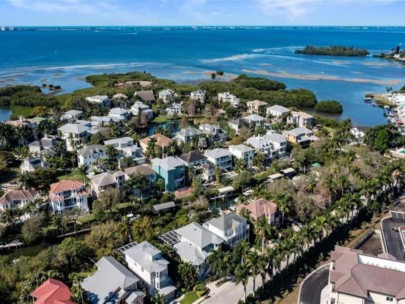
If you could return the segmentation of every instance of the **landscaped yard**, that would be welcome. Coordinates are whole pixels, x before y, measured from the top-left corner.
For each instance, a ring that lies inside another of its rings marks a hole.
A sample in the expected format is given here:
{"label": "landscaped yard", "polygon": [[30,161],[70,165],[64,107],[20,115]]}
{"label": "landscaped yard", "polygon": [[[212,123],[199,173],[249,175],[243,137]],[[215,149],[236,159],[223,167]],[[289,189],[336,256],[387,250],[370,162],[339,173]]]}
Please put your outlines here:
{"label": "landscaped yard", "polygon": [[89,180],[86,176],[82,174],[79,170],[76,169],[71,172],[71,173],[58,177],[59,180],[78,180],[84,182],[88,182]]}
{"label": "landscaped yard", "polygon": [[190,291],[184,295],[184,298],[179,302],[182,304],[191,304],[196,301],[199,298],[195,291]]}

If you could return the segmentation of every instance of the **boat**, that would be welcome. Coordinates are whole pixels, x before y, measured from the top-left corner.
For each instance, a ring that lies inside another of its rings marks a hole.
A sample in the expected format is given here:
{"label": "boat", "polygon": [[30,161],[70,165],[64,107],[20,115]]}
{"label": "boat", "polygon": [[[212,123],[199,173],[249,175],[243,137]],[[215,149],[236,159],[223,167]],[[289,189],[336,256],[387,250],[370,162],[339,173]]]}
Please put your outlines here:
{"label": "boat", "polygon": [[364,102],[369,103],[370,103],[375,99],[372,97],[365,97],[364,100]]}

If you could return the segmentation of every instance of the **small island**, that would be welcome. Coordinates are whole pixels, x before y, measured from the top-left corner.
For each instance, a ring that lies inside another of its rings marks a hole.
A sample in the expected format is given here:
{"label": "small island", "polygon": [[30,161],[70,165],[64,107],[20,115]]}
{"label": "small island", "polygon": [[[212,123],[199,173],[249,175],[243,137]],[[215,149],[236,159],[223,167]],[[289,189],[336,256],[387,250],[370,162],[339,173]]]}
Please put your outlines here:
{"label": "small island", "polygon": [[387,53],[384,53],[373,55],[373,57],[390,60],[397,61],[405,65],[405,50],[401,50],[401,48],[399,45],[397,46]]}
{"label": "small island", "polygon": [[369,52],[365,49],[356,48],[352,47],[341,46],[319,47],[311,46],[307,46],[303,49],[295,50],[296,55],[297,54],[313,55],[334,56],[338,56],[357,57],[361,57],[368,56]]}
{"label": "small island", "polygon": [[341,103],[337,101],[333,100],[324,100],[326,101],[321,101],[316,104],[315,106],[315,110],[318,112],[328,114],[341,114],[343,111],[343,107]]}

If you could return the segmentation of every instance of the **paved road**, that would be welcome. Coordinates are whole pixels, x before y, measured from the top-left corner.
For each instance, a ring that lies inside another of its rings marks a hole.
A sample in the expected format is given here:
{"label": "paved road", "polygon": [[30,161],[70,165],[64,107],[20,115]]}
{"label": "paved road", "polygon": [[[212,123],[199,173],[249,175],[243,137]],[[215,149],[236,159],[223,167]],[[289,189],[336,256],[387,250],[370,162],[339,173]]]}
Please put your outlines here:
{"label": "paved road", "polygon": [[401,226],[405,226],[405,215],[398,213],[393,213],[393,217],[384,219],[381,222],[382,230],[384,237],[388,253],[394,256],[397,260],[401,261],[405,261],[405,256],[403,246],[400,237],[399,233],[396,229]]}
{"label": "paved road", "polygon": [[321,299],[321,293],[324,287],[326,287],[328,283],[329,269],[329,263],[323,267],[310,274],[302,284],[301,289],[299,303],[302,304],[319,304]]}

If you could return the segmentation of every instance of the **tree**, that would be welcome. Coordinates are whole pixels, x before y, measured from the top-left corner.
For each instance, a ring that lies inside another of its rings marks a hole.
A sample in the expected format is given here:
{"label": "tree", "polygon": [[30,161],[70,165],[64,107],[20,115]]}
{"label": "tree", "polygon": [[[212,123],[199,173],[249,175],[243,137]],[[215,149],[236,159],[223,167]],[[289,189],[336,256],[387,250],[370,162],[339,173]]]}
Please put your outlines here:
{"label": "tree", "polygon": [[262,270],[264,268],[262,264],[263,262],[264,261],[260,259],[260,257],[256,251],[251,251],[247,254],[246,259],[246,265],[247,267],[250,271],[253,278],[253,296],[255,296],[256,288],[256,278],[258,275]]}
{"label": "tree", "polygon": [[215,178],[217,182],[217,183],[221,183],[222,172],[221,168],[217,167],[216,166],[215,173]]}
{"label": "tree", "polygon": [[181,119],[180,126],[181,129],[183,129],[187,127],[188,125],[188,120],[186,116],[184,114]]}
{"label": "tree", "polygon": [[379,129],[377,136],[375,140],[374,146],[376,150],[380,152],[382,155],[389,147],[389,137],[388,132],[384,129],[380,130]]}
{"label": "tree", "polygon": [[131,233],[132,227],[129,217],[125,216],[123,216],[119,224],[119,228],[122,234],[127,240],[128,242],[132,242],[132,237]]}
{"label": "tree", "polygon": [[270,235],[271,231],[271,227],[266,217],[265,216],[260,218],[256,221],[255,229],[256,237],[260,239],[261,239],[262,254],[264,254],[265,248],[265,242],[266,238]]}
{"label": "tree", "polygon": [[263,154],[259,152],[258,152],[253,159],[253,165],[258,168],[261,169],[264,167],[264,163],[265,159]]}
{"label": "tree", "polygon": [[166,302],[166,296],[163,295],[158,292],[156,292],[154,296],[151,299],[152,303],[155,304],[165,304]]}
{"label": "tree", "polygon": [[249,269],[246,265],[242,263],[236,267],[235,276],[235,284],[239,284],[240,282],[243,286],[244,290],[244,299],[246,303],[246,285],[247,285],[250,273],[249,274]]}
{"label": "tree", "polygon": [[187,291],[190,291],[192,288],[196,283],[198,279],[198,275],[196,269],[192,264],[188,263],[181,262],[178,267],[178,269],[180,280]]}
{"label": "tree", "polygon": [[34,216],[29,219],[25,221],[23,225],[21,230],[24,241],[28,243],[32,243],[38,240],[42,235],[42,225],[43,221],[42,217],[38,216]]}
{"label": "tree", "polygon": [[242,191],[251,184],[252,180],[252,176],[249,172],[245,171],[243,171],[236,176],[232,184],[232,186],[236,189],[241,189]]}
{"label": "tree", "polygon": [[111,213],[113,208],[116,204],[117,204],[121,202],[121,192],[116,188],[108,188],[103,192],[101,193],[99,198],[97,202],[97,204],[95,204],[95,209],[99,211],[103,210],[103,211],[108,209]]}
{"label": "tree", "polygon": [[105,159],[105,163],[106,167],[110,170],[115,170],[117,166],[117,159],[118,153],[114,146],[111,145],[107,145],[106,148],[106,152],[107,158]]}
{"label": "tree", "polygon": [[58,245],[58,256],[61,262],[67,267],[65,271],[69,272],[73,270],[80,270],[82,267],[82,265],[89,253],[89,248],[85,245],[84,241],[74,238],[70,237],[63,240],[62,243]]}
{"label": "tree", "polygon": [[210,266],[212,271],[214,272],[217,277],[221,277],[222,274],[223,276],[224,262],[224,256],[225,256],[224,252],[220,249],[213,251],[211,255],[208,256],[208,262]]}
{"label": "tree", "polygon": [[189,100],[187,106],[187,112],[190,116],[194,116],[196,113],[196,102],[193,100]]}
{"label": "tree", "polygon": [[131,193],[137,192],[137,194],[140,194],[140,199],[143,200],[143,194],[150,188],[150,184],[149,180],[147,176],[143,174],[131,174],[128,181],[126,181],[126,186],[130,194]]}

